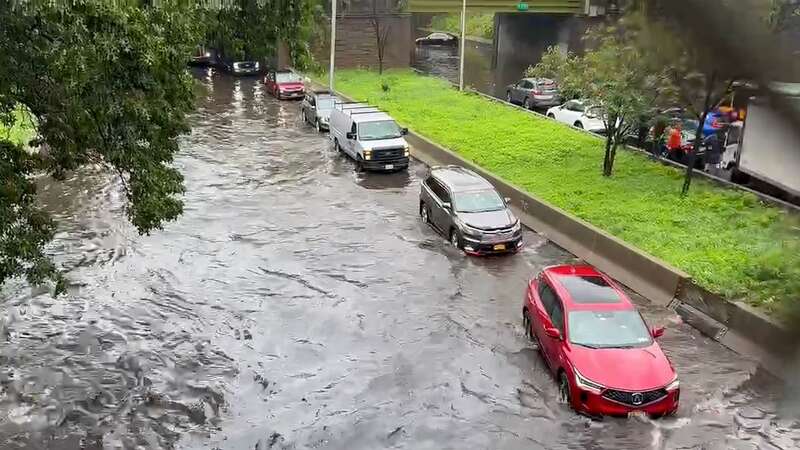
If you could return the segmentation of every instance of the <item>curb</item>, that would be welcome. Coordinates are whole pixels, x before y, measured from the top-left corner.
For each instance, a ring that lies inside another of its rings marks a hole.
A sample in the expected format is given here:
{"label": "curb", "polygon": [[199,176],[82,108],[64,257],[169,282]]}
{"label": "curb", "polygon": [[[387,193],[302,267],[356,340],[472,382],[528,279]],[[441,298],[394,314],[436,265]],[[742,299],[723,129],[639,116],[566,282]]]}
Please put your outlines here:
{"label": "curb", "polygon": [[[411,156],[428,166],[454,164],[469,168],[487,179],[505,196],[510,198],[512,208],[522,223],[581,259],[603,271],[644,297],[655,303],[673,310],[687,323],[705,335],[737,353],[754,360],[775,376],[787,380],[791,379],[790,362],[797,352],[796,335],[775,320],[741,302],[728,300],[697,285],[689,275],[555,206],[519,188],[470,161],[409,129],[406,139],[411,146]],[[336,91],[337,95],[349,102],[353,99]]]}

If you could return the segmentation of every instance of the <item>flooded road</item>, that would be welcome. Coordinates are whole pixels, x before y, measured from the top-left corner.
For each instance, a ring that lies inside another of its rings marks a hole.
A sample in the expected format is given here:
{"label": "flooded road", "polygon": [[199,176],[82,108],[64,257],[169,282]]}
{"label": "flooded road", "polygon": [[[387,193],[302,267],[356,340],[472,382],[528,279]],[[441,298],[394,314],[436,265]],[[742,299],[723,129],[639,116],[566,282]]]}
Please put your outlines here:
{"label": "flooded road", "polygon": [[786,399],[780,387],[745,361],[683,324],[670,312],[638,299],[650,324],[669,326],[662,344],[681,375],[683,394],[679,417],[656,421],[611,419],[600,422],[577,416],[557,401],[557,390],[542,361],[524,338],[519,312],[527,278],[546,265],[572,261],[572,256],[528,230],[524,252],[507,258],[469,258],[455,251],[417,218],[417,194],[424,167],[415,163],[407,173],[362,175],[328,146],[328,140],[300,122],[298,104],[275,101],[253,80],[198,74],[209,91],[200,99],[192,134],[185,139],[177,163],[187,178],[185,215],[149,236],[138,236],[125,219],[119,184],[87,171],[61,184],[47,185],[42,198],[61,223],[52,251],[72,282],[69,295],[54,300],[47,292],[12,283],[3,290],[0,305],[0,448],[374,449],[379,448],[438,449],[664,449],[795,448],[800,442],[800,423],[781,413]]}

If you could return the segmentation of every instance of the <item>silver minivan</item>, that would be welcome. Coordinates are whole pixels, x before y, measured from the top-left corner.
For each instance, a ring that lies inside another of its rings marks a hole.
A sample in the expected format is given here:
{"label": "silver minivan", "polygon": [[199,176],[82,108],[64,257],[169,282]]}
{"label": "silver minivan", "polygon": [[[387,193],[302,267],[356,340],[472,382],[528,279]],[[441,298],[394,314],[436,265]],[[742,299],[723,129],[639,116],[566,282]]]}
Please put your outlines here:
{"label": "silver minivan", "polygon": [[502,198],[489,182],[470,170],[457,166],[441,166],[431,168],[430,173],[422,183],[419,200],[419,210],[422,220],[447,237],[452,245],[470,254],[478,255],[516,252],[523,247],[521,224],[507,205],[507,199]]}

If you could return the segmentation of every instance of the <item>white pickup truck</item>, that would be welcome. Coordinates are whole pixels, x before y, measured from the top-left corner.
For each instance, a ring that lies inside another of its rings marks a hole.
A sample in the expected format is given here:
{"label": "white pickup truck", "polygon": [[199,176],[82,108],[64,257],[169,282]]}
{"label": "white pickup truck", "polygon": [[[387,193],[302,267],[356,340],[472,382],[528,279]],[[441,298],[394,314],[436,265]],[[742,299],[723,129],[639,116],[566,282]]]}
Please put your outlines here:
{"label": "white pickup truck", "polygon": [[407,133],[407,129],[401,128],[391,116],[375,107],[362,103],[336,103],[330,115],[330,139],[337,150],[346,154],[355,160],[357,170],[393,171],[407,169],[409,162],[409,147],[403,136]]}

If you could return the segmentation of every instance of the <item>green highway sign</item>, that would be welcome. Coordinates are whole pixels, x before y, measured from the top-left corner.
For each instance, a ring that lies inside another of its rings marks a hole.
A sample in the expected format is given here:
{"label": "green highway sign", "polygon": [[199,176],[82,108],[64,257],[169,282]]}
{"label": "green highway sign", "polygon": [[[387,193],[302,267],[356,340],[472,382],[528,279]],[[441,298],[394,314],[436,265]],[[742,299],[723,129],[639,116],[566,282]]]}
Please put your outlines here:
{"label": "green highway sign", "polygon": [[528,3],[522,2],[521,2],[516,5],[518,11],[526,11],[530,8],[529,7]]}

